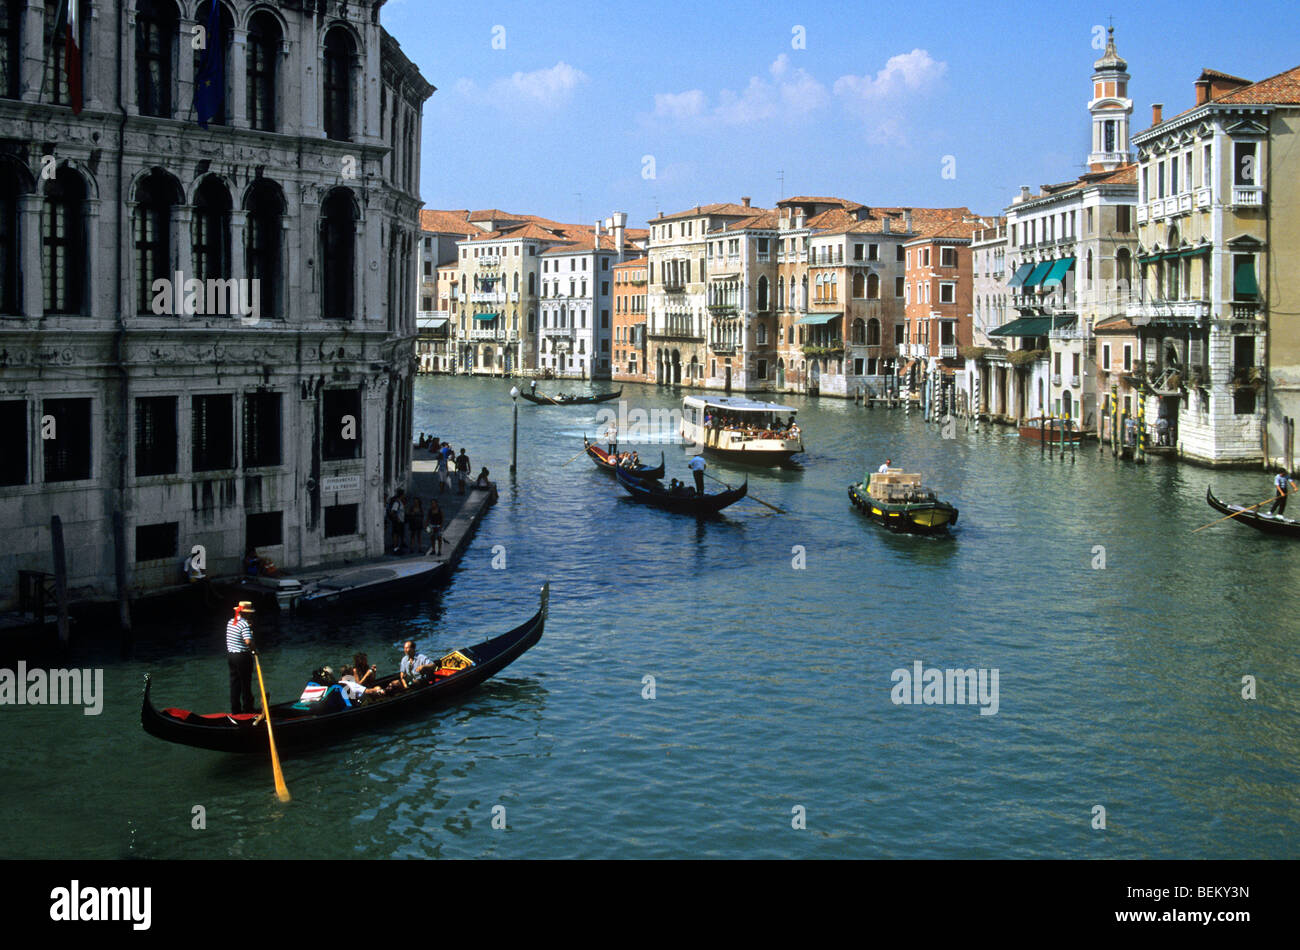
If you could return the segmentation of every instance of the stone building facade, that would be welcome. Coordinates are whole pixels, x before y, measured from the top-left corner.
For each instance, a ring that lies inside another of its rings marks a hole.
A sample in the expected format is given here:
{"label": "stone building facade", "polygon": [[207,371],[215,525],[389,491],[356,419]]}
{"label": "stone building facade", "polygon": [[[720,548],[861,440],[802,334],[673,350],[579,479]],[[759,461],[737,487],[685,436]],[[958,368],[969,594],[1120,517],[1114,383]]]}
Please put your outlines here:
{"label": "stone building facade", "polygon": [[0,603],[9,600],[16,571],[51,568],[51,515],[62,520],[72,596],[99,598],[156,590],[180,583],[182,560],[202,545],[209,573],[235,573],[248,546],[285,567],[381,553],[383,501],[409,470],[422,104],[434,90],[379,24],[380,0],[365,3],[221,2],[225,95],[207,130],[197,125],[191,106],[200,59],[190,40],[208,19],[210,0],[89,0],[81,3],[84,109],[74,115],[63,70],[43,40],[58,3],[28,3],[20,18],[7,17],[0,99],[0,227],[5,245],[0,273],[0,433],[11,451],[0,482],[0,520],[9,538],[0,557]]}

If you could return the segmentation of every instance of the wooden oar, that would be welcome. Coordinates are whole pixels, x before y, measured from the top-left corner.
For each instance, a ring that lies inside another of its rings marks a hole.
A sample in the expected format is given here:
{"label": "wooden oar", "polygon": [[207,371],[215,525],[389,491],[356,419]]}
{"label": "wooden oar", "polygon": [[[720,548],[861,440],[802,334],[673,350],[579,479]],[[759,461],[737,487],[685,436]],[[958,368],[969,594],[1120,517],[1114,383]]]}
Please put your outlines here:
{"label": "wooden oar", "polygon": [[586,446],[584,444],[584,449],[568,460],[560,465],[563,467],[585,454],[586,454],[587,450]]}
{"label": "wooden oar", "polygon": [[[1241,510],[1194,529],[1192,533],[1198,532],[1201,530],[1255,509],[1265,504],[1275,500],[1279,496],[1275,495],[1257,504]],[[1297,493],[1295,489],[1291,492],[1285,493],[1288,495]]]}
{"label": "wooden oar", "polygon": [[[786,513],[783,509],[766,502],[747,492],[745,497],[764,505],[769,508],[779,513]],[[733,488],[726,482],[711,475],[706,470],[703,474],[707,477],[724,485],[730,490]]]}
{"label": "wooden oar", "polygon": [[271,712],[268,706],[263,677],[258,656],[253,653],[258,677],[262,703],[262,710],[266,725],[268,735],[273,772],[275,789],[278,799],[282,802],[290,802],[290,794],[284,780],[273,736],[271,722]]}

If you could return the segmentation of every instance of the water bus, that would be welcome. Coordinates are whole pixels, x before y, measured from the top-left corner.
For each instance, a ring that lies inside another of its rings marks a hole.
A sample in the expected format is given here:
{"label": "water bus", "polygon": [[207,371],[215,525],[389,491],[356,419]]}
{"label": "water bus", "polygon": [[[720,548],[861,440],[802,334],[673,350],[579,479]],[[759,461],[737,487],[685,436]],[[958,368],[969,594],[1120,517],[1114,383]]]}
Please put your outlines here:
{"label": "water bus", "polygon": [[787,461],[791,456],[804,451],[802,433],[794,420],[797,410],[792,407],[733,396],[693,396],[683,398],[682,436],[689,442],[703,446],[705,451],[735,460],[766,464],[775,464]]}

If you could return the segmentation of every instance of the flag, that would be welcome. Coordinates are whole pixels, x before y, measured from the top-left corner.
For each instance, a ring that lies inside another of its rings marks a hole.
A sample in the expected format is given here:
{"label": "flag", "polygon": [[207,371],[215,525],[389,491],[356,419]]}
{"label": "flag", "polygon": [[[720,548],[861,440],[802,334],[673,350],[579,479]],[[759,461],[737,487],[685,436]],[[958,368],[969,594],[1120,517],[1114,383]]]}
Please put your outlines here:
{"label": "flag", "polygon": [[222,112],[225,88],[223,39],[220,21],[220,4],[215,0],[210,0],[210,4],[206,27],[206,45],[201,56],[200,65],[195,81],[194,104],[199,126],[206,129],[210,120]]}
{"label": "flag", "polygon": [[79,116],[83,107],[82,72],[82,55],[80,47],[80,25],[79,0],[67,0],[65,48],[65,67],[68,79],[69,98],[73,113]]}

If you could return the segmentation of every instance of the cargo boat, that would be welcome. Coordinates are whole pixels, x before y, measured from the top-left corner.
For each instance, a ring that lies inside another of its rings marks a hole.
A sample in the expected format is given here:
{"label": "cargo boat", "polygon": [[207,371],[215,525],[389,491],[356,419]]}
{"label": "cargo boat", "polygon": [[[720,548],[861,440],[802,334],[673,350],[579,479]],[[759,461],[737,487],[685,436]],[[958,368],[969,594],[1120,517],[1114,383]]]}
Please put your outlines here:
{"label": "cargo boat", "polygon": [[951,504],[938,500],[934,492],[923,487],[921,475],[912,473],[905,473],[898,469],[890,469],[885,472],[870,474],[866,482],[849,485],[848,492],[851,502],[869,519],[893,531],[923,534],[936,534],[945,532],[958,520],[958,509]]}

